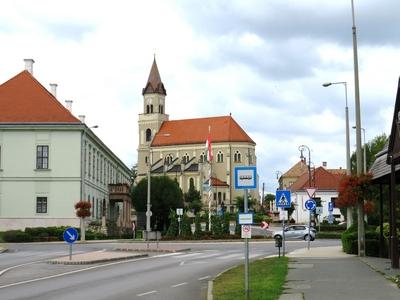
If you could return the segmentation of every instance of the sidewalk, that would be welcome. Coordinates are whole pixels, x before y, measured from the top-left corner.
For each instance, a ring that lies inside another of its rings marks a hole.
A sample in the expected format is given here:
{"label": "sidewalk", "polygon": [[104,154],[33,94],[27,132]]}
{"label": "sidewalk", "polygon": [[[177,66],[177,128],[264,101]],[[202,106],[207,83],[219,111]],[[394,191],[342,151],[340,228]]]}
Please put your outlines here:
{"label": "sidewalk", "polygon": [[309,250],[305,249],[299,249],[289,254],[289,269],[286,286],[280,300],[296,300],[301,299],[312,300],[321,299],[328,300],[349,299],[372,300],[383,299],[387,300],[396,299],[400,299],[400,290],[394,282],[388,279],[400,274],[400,270],[395,270],[390,268],[390,264],[388,259],[375,258],[370,257],[360,258],[357,256],[344,254],[340,246],[335,247],[316,247]]}

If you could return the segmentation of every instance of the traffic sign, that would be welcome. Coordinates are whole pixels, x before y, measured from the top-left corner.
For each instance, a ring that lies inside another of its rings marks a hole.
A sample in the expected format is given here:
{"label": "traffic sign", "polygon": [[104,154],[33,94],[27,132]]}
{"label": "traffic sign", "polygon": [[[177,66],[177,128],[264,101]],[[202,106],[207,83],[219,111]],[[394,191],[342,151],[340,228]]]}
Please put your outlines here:
{"label": "traffic sign", "polygon": [[241,238],[251,238],[251,225],[242,225],[241,228]]}
{"label": "traffic sign", "polygon": [[234,185],[235,189],[253,189],[257,188],[257,181],[256,183],[257,176],[256,167],[254,166],[244,166],[240,167],[235,167],[234,170]]}
{"label": "traffic sign", "polygon": [[333,211],[333,202],[328,202],[328,211],[331,212]]}
{"label": "traffic sign", "polygon": [[238,216],[238,223],[241,225],[249,225],[253,224],[253,213],[239,213]]}
{"label": "traffic sign", "polygon": [[280,211],[279,218],[282,222],[283,221],[288,220],[288,211],[283,209]]}
{"label": "traffic sign", "polygon": [[311,210],[310,211],[315,209],[316,207],[316,202],[312,199],[310,199],[306,201],[305,203],[305,207],[307,210]]}
{"label": "traffic sign", "polygon": [[64,239],[67,243],[72,244],[78,239],[78,233],[76,229],[71,227],[69,227],[64,231],[63,236]]}
{"label": "traffic sign", "polygon": [[176,213],[179,217],[179,215],[183,215],[183,208],[178,208],[176,209]]}
{"label": "traffic sign", "polygon": [[316,188],[306,188],[306,191],[309,197],[312,198],[314,195],[316,191]]}
{"label": "traffic sign", "polygon": [[276,193],[276,207],[283,208],[290,208],[291,206],[291,194],[289,190],[277,190]]}
{"label": "traffic sign", "polygon": [[261,224],[261,229],[268,229],[269,225],[266,221],[262,221]]}

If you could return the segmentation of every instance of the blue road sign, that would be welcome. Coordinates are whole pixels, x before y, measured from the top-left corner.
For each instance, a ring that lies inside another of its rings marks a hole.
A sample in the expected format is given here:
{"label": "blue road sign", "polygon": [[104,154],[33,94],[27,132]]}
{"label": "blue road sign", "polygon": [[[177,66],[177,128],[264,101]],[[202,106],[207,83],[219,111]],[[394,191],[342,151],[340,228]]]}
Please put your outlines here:
{"label": "blue road sign", "polygon": [[316,207],[316,202],[312,199],[310,199],[306,201],[305,203],[305,207],[307,210],[311,210],[310,211],[315,209]]}
{"label": "blue road sign", "polygon": [[239,167],[235,167],[234,170],[234,185],[235,189],[256,189],[257,187],[257,174],[256,167],[254,166],[243,166]]}
{"label": "blue road sign", "polygon": [[68,228],[64,231],[63,236],[64,239],[67,243],[72,244],[78,239],[78,233],[76,229],[71,227],[69,228]]}
{"label": "blue road sign", "polygon": [[328,202],[328,210],[329,212],[333,211],[333,203],[332,202]]}
{"label": "blue road sign", "polygon": [[291,194],[289,190],[276,190],[276,207],[283,208],[290,208],[291,206]]}

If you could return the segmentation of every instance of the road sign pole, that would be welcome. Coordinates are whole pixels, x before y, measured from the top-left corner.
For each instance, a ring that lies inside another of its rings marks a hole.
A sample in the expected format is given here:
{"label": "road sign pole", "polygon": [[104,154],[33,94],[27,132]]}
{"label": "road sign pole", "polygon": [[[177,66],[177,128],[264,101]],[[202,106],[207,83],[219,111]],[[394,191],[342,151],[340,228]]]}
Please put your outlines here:
{"label": "road sign pole", "polygon": [[72,243],[70,243],[69,246],[69,259],[71,262],[72,258]]}
{"label": "road sign pole", "polygon": [[[249,262],[249,245],[248,238],[245,238],[245,291],[246,299],[248,299],[249,295],[249,272],[248,268]],[[244,212],[247,213],[248,213],[248,192],[246,188],[244,191]]]}
{"label": "road sign pole", "polygon": [[311,219],[311,210],[309,210],[309,220],[308,235],[308,244],[307,249],[310,250],[310,239],[311,241],[310,235]]}
{"label": "road sign pole", "polygon": [[[284,258],[285,254],[285,217],[283,217],[282,220],[282,255]],[[284,208],[282,208],[282,211],[284,211]]]}

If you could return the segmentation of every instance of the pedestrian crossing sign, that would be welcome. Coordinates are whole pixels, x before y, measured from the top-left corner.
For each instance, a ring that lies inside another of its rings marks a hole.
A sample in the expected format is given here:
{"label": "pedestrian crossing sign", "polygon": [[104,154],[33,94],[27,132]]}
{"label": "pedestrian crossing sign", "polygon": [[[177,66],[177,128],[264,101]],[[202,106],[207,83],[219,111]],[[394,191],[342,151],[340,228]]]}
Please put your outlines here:
{"label": "pedestrian crossing sign", "polygon": [[277,190],[276,193],[276,207],[281,208],[290,208],[291,206],[291,195],[289,190]]}

